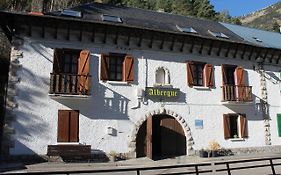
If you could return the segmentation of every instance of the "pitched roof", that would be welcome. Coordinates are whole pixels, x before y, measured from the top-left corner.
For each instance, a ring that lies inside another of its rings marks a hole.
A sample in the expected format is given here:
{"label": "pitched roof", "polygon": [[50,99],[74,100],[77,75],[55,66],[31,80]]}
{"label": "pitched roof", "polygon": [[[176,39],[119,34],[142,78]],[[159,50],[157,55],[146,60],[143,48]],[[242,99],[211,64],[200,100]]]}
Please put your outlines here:
{"label": "pitched roof", "polygon": [[[122,19],[122,23],[114,23],[114,25],[126,26],[139,28],[151,30],[156,30],[164,32],[169,32],[182,33],[177,26],[184,27],[192,27],[198,33],[196,34],[188,33],[191,35],[197,35],[205,38],[222,39],[216,37],[212,35],[210,31],[218,33],[222,33],[230,38],[224,40],[239,42],[244,42],[244,40],[228,29],[219,23],[214,21],[209,20],[183,16],[162,12],[158,12],[136,8],[127,7],[121,6],[115,6],[107,4],[97,3],[90,3],[78,6],[69,9],[79,12],[82,12],[81,20],[89,21],[93,22],[104,23],[112,24],[114,22],[102,21],[102,15],[108,15],[120,17]],[[58,16],[62,17],[66,17],[62,12],[55,12],[47,13],[46,15]],[[67,18],[78,18],[76,17],[67,16]]]}
{"label": "pitched roof", "polygon": [[232,31],[246,40],[254,44],[255,45],[259,45],[257,46],[272,48],[281,49],[281,34],[276,32],[272,32],[266,31],[261,30],[247,27],[230,24],[224,23],[220,23]]}

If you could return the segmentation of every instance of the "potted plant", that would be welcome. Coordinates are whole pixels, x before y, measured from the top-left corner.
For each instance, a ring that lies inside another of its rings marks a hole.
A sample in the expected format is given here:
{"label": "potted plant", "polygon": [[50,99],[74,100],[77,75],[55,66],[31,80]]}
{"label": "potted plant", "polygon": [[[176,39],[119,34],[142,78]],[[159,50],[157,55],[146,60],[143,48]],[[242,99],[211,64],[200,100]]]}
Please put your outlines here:
{"label": "potted plant", "polygon": [[213,140],[209,142],[209,148],[211,151],[212,158],[213,157],[217,157],[218,155],[218,150],[220,149],[220,145],[217,141]]}
{"label": "potted plant", "polygon": [[207,149],[201,148],[199,151],[199,156],[202,157],[208,157],[209,151]]}

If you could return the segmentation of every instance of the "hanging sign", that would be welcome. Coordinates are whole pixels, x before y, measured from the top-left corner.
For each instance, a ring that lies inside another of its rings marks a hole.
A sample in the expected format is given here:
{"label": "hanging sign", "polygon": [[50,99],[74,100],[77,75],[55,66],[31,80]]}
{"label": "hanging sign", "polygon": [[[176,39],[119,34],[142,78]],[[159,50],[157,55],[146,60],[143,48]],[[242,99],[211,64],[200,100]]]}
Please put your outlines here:
{"label": "hanging sign", "polygon": [[179,98],[180,89],[170,88],[166,88],[158,87],[160,88],[152,87],[146,87],[145,91],[146,97],[155,101],[173,101]]}

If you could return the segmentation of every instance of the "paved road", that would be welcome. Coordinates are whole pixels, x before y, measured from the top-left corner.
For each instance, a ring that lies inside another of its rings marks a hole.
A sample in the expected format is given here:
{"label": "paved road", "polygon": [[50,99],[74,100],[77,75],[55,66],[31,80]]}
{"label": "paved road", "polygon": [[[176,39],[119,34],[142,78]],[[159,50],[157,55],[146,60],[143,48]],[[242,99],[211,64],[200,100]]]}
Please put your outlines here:
{"label": "paved road", "polygon": [[[149,159],[145,158],[139,159],[133,159],[125,161],[118,162],[104,163],[76,163],[50,162],[38,164],[29,165],[25,165],[24,169],[13,171],[8,171],[5,173],[20,172],[43,172],[66,171],[89,170],[114,169],[144,167],[144,168],[183,164],[210,163],[211,165],[204,167],[199,167],[199,171],[200,170],[208,169],[213,171],[210,173],[200,173],[200,175],[227,175],[227,172],[216,172],[216,170],[221,169],[225,169],[227,165],[213,165],[217,162],[224,162],[229,161],[254,159],[268,157],[280,157],[278,160],[273,160],[273,164],[280,164],[279,166],[275,166],[275,173],[281,175],[281,152],[275,154],[263,154],[249,155],[237,156],[214,158],[207,158],[189,157],[184,156],[173,159],[168,159],[157,161],[153,161]],[[231,171],[231,175],[272,175],[272,171],[270,166],[266,167],[256,168],[251,169],[235,170]],[[157,170],[149,171],[144,171],[140,173],[141,175],[162,174],[170,174],[174,173],[181,174],[187,174],[182,172],[186,172],[195,171],[194,167],[187,167],[189,168],[166,169]],[[266,161],[250,162],[235,164],[231,164],[229,168],[241,167],[245,167],[259,165],[269,165],[269,160]],[[115,173],[94,173],[100,175],[134,175],[138,173],[130,171],[129,172]],[[87,174],[93,174],[92,172]]]}

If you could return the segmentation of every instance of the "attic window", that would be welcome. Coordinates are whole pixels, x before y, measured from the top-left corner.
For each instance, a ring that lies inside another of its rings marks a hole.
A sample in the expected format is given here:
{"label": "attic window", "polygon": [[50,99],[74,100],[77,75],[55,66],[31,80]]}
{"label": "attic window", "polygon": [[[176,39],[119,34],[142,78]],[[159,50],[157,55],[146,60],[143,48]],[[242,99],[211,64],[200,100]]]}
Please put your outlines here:
{"label": "attic window", "polygon": [[77,17],[81,18],[82,17],[82,13],[78,11],[71,10],[67,9],[64,9],[61,13],[61,15],[66,16]]}
{"label": "attic window", "polygon": [[208,30],[209,33],[214,36],[218,38],[230,39],[229,38],[229,37],[223,33],[221,32],[215,32]]}
{"label": "attic window", "polygon": [[189,33],[196,33],[198,32],[191,27],[181,27],[177,25],[176,24],[177,29],[182,32]]}
{"label": "attic window", "polygon": [[256,37],[251,37],[254,39],[255,39],[256,42],[262,42],[262,40]]}
{"label": "attic window", "polygon": [[103,14],[104,15],[101,15],[103,21],[107,21],[111,22],[122,23],[122,19],[120,17],[116,16],[107,15]]}

